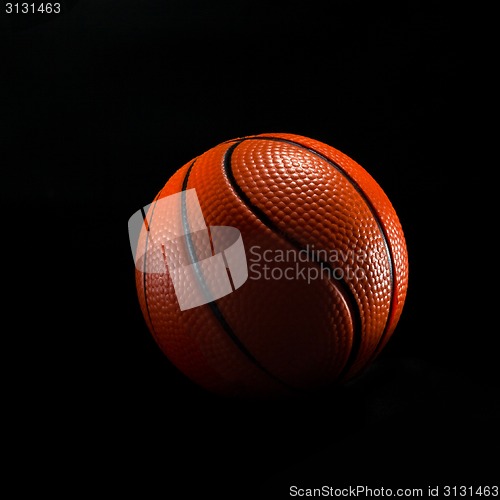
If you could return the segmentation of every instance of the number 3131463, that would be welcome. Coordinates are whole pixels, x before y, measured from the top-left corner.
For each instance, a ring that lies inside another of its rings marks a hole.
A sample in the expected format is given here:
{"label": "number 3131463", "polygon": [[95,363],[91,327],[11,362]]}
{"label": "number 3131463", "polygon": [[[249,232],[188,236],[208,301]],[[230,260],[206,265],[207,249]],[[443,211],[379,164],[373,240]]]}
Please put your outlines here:
{"label": "number 3131463", "polygon": [[6,8],[5,12],[8,14],[33,14],[37,13],[52,14],[57,14],[61,12],[61,7],[60,3],[6,3]]}

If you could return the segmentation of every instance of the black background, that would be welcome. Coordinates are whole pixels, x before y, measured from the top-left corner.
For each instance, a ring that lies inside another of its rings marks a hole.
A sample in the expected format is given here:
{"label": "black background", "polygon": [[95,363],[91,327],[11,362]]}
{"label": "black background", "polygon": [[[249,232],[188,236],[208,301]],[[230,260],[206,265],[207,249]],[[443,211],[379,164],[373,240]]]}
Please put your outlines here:
{"label": "black background", "polygon": [[[488,194],[495,160],[482,153],[492,138],[487,117],[493,114],[490,69],[492,63],[485,25],[491,13],[439,2],[283,1],[266,2],[122,1],[64,1],[60,15],[1,15],[1,142],[5,328],[6,394],[13,397],[9,410],[17,424],[14,468],[38,489],[122,493],[136,486],[143,497],[151,487],[163,498],[194,498],[197,493],[232,498],[288,498],[289,487],[356,486],[413,487],[498,484],[499,409],[496,338],[495,198]],[[343,151],[364,166],[383,187],[398,212],[407,240],[410,263],[409,293],[401,321],[386,350],[362,378],[347,387],[307,402],[247,403],[220,399],[191,384],[160,352],[146,328],[135,294],[134,270],[126,223],[134,211],[150,202],[175,169],[216,144],[235,137],[264,132],[292,132],[319,139]]]}

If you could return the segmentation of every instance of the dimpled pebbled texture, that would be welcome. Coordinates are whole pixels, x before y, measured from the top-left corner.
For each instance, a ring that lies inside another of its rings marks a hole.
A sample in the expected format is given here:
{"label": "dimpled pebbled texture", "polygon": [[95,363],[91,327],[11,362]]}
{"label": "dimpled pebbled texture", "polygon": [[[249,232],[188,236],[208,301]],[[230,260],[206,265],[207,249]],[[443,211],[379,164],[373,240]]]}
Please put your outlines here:
{"label": "dimpled pebbled texture", "polygon": [[[212,303],[183,311],[179,307],[168,271],[145,273],[135,270],[139,302],[148,327],[163,352],[189,378],[209,390],[223,395],[262,396],[301,394],[344,382],[356,376],[380,353],[392,334],[401,314],[407,290],[408,266],[406,246],[401,226],[390,201],[375,180],[357,163],[336,149],[313,139],[291,134],[263,134],[231,140],[218,145],[182,167],[168,181],[148,210],[149,232],[143,228],[137,248],[150,248],[165,242],[166,218],[156,200],[195,187],[207,226],[234,226],[241,232],[249,267],[249,278],[240,288]],[[316,279],[258,279],[263,263],[255,260],[265,249],[268,255],[288,255],[288,262],[271,262],[277,277],[283,276],[286,268],[300,265],[306,274],[321,271]],[[162,268],[161,253],[147,254],[149,258],[148,269]],[[307,262],[302,261],[307,250],[310,256]]]}

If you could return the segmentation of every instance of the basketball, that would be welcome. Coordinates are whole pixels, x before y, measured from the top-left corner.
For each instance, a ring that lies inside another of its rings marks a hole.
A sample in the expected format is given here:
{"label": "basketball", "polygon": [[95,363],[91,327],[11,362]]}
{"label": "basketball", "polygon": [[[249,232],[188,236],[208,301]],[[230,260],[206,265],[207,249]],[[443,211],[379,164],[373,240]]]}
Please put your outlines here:
{"label": "basketball", "polygon": [[129,219],[129,231],[136,234],[133,249],[135,256],[135,280],[139,305],[150,333],[164,354],[185,376],[212,393],[234,397],[273,397],[311,394],[350,382],[364,372],[386,346],[398,323],[405,301],[408,279],[408,257],[403,231],[395,209],[379,184],[358,163],[332,146],[300,135],[277,133],[240,137],[223,142],[185,164],[173,174],[150,204]]}

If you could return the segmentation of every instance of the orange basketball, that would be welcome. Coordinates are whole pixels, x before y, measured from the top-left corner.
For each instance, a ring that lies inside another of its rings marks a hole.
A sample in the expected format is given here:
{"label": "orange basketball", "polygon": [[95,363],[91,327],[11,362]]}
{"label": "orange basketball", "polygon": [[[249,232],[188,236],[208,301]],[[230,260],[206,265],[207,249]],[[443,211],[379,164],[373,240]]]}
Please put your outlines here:
{"label": "orange basketball", "polygon": [[383,349],[398,323],[406,296],[408,276],[407,250],[402,229],[394,208],[377,182],[355,161],[329,145],[300,135],[278,133],[241,137],[221,143],[183,166],[167,182],[150,205],[143,211],[136,252],[136,284],[140,306],[148,327],[160,348],[176,367],[197,384],[218,394],[234,396],[274,396],[312,393],[349,380],[361,373]]}

